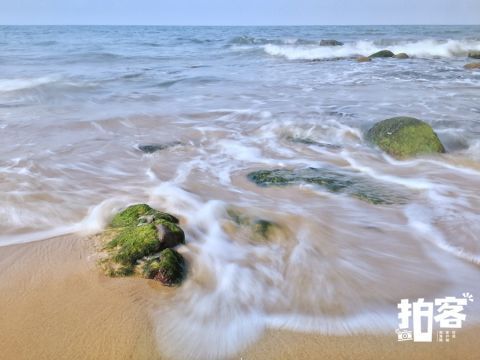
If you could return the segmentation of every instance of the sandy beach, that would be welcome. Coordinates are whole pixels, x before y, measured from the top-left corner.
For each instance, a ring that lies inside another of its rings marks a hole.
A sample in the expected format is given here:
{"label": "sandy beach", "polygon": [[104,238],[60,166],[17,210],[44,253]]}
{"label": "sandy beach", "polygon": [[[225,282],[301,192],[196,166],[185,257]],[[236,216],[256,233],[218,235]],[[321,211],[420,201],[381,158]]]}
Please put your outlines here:
{"label": "sandy beach", "polygon": [[[65,236],[32,243],[0,247],[0,336],[2,343],[1,359],[164,359],[156,347],[150,314],[152,310],[162,306],[162,301],[168,298],[175,290],[159,286],[153,281],[131,278],[110,278],[103,276],[95,265],[93,239],[76,236]],[[459,331],[457,339],[450,343],[400,343],[396,341],[395,334],[354,336],[323,336],[318,334],[272,330],[266,332],[259,342],[237,354],[233,359],[374,359],[476,359],[480,350],[478,339],[479,328],[468,328]]]}

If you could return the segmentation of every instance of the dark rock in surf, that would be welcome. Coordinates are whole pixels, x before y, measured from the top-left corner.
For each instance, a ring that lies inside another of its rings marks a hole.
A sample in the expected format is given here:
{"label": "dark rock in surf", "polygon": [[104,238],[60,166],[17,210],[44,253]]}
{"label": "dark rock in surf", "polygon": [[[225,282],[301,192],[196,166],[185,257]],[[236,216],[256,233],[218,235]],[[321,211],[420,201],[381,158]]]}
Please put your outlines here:
{"label": "dark rock in surf", "polygon": [[389,58],[394,56],[394,53],[389,50],[382,50],[370,55],[369,58]]}
{"label": "dark rock in surf", "polygon": [[318,142],[310,138],[304,138],[300,137],[288,136],[287,139],[288,140],[294,143],[304,144],[305,145],[312,145],[325,148],[332,149],[339,149],[342,147],[341,146],[333,144],[321,142]]}
{"label": "dark rock in surf", "polygon": [[469,58],[480,59],[480,51],[476,50],[473,50],[468,52],[468,56]]}
{"label": "dark rock in surf", "polygon": [[301,184],[308,184],[320,186],[332,193],[342,193],[373,204],[400,204],[406,202],[407,196],[398,189],[393,190],[389,187],[383,184],[354,172],[339,169],[325,168],[308,168],[304,169],[285,169],[263,170],[252,172],[247,175],[248,179],[260,186],[264,187],[277,186],[283,186]]}
{"label": "dark rock in surf", "polygon": [[370,57],[360,56],[358,57],[357,57],[356,61],[360,63],[367,62],[369,62],[373,60]]}
{"label": "dark rock in surf", "polygon": [[404,53],[399,53],[395,55],[394,54],[394,58],[399,59],[407,59],[409,58],[408,54]]}
{"label": "dark rock in surf", "polygon": [[172,143],[156,144],[152,144],[138,145],[138,149],[143,152],[149,154],[175,146],[182,144],[179,142],[170,142]]}
{"label": "dark rock in surf", "polygon": [[342,46],[345,44],[341,42],[336,40],[330,39],[328,40],[321,40],[320,42],[320,46]]}
{"label": "dark rock in surf", "polygon": [[389,154],[399,159],[407,158],[423,154],[440,153],[445,153],[444,147],[437,135],[433,130],[431,126],[425,122],[411,117],[394,117],[380,122],[374,125],[366,134],[366,140],[376,145]]}

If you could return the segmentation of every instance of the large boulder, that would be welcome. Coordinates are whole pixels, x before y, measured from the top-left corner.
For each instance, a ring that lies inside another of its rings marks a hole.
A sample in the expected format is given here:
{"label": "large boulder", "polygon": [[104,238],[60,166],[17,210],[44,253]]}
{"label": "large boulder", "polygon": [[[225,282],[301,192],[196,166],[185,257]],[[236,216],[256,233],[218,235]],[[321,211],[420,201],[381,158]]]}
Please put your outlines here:
{"label": "large boulder", "polygon": [[286,169],[260,170],[252,172],[247,175],[248,179],[260,186],[264,187],[277,186],[283,186],[301,184],[309,184],[319,186],[333,193],[342,193],[373,204],[401,204],[406,202],[408,195],[400,189],[392,189],[384,184],[355,172],[331,168],[306,168],[302,169]]}
{"label": "large boulder", "polygon": [[476,50],[473,50],[468,52],[468,57],[476,59],[480,59],[480,51]]}
{"label": "large boulder", "polygon": [[370,55],[369,57],[372,58],[387,58],[394,57],[394,53],[389,50],[382,50]]}
{"label": "large boulder", "polygon": [[[108,276],[129,276],[140,272],[139,267],[149,259],[155,258],[164,263],[160,255],[166,251],[181,244],[185,243],[185,234],[178,224],[178,219],[172,215],[156,210],[145,204],[137,204],[128,207],[114,216],[109,228],[105,231],[107,239],[102,246],[104,257],[100,260],[100,264]],[[169,285],[177,282],[163,279],[164,277],[150,277]],[[175,257],[178,258],[182,256],[175,251]],[[183,264],[183,259],[177,261]]]}
{"label": "large boulder", "polygon": [[472,70],[479,69],[480,71],[480,63],[471,63],[464,65],[465,70],[466,69]]}
{"label": "large boulder", "polygon": [[402,159],[412,157],[417,155],[433,153],[445,153],[444,147],[437,135],[433,130],[431,126],[425,122],[415,118],[409,117],[394,117],[380,122],[374,125],[366,134],[366,139],[376,145],[389,154],[397,158]]}

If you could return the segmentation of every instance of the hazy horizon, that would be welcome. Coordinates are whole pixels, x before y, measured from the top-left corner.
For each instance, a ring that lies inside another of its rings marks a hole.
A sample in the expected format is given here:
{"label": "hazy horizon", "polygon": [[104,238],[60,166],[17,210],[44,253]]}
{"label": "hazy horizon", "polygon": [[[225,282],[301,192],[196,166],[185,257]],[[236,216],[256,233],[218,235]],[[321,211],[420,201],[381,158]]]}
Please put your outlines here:
{"label": "hazy horizon", "polygon": [[173,26],[282,26],[351,25],[480,25],[480,0],[407,0],[400,2],[389,3],[379,0],[366,0],[360,4],[354,0],[325,0],[320,3],[314,0],[266,0],[259,2],[248,0],[225,3],[219,0],[166,0],[160,4],[153,0],[139,0],[134,3],[128,0],[105,0],[101,2],[90,0],[73,0],[67,1],[45,0],[40,3],[32,0],[19,0],[15,2],[0,0],[0,24],[5,25],[132,25]]}

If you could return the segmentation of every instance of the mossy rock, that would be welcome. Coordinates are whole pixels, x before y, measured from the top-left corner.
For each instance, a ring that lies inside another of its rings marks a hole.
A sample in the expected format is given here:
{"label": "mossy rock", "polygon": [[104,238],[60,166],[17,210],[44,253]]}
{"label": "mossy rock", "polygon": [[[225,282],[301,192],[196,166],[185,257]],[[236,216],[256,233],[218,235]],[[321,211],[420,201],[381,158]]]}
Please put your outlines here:
{"label": "mossy rock", "polygon": [[333,193],[343,193],[367,202],[374,204],[401,204],[405,203],[408,196],[400,190],[393,190],[384,184],[369,179],[357,173],[326,168],[308,168],[293,170],[287,169],[261,170],[250,173],[246,176],[256,184],[263,187],[272,186],[283,186],[304,183],[318,185]]}
{"label": "mossy rock", "polygon": [[142,273],[145,278],[153,279],[159,281],[164,285],[171,286],[180,284],[184,277],[185,273],[185,261],[181,254],[172,249],[165,249],[157,257],[146,260],[143,265]]}
{"label": "mossy rock", "polygon": [[356,58],[356,61],[360,63],[367,62],[368,62],[372,61],[370,57],[362,56],[360,56]]}
{"label": "mossy rock", "polygon": [[425,122],[411,117],[394,117],[380,122],[374,125],[366,134],[366,139],[376,145],[389,154],[399,159],[407,158],[422,154],[441,153],[445,152],[444,147],[437,135],[433,130],[431,126]]}
{"label": "mossy rock", "polygon": [[294,143],[297,143],[307,145],[312,145],[325,148],[334,149],[339,149],[342,147],[341,146],[333,144],[321,142],[319,142],[307,137],[288,136],[286,139]]}
{"label": "mossy rock", "polygon": [[139,259],[156,252],[160,250],[161,244],[157,235],[157,227],[153,224],[147,224],[139,226],[133,226],[127,227],[120,232],[114,239],[107,243],[105,248],[111,252],[111,259],[115,262],[126,265],[134,265]]}
{"label": "mossy rock", "polygon": [[128,207],[124,210],[117,214],[116,214],[111,223],[111,227],[118,227],[135,226],[139,224],[144,217],[152,216],[154,220],[164,220],[173,223],[177,224],[179,222],[177,218],[169,214],[161,212],[152,208],[146,204],[136,204]]}
{"label": "mossy rock", "polygon": [[370,55],[369,58],[389,58],[394,57],[394,53],[389,50],[382,50]]}
{"label": "mossy rock", "polygon": [[407,59],[409,58],[408,54],[404,53],[399,53],[395,55],[394,54],[394,58],[399,59]]}

